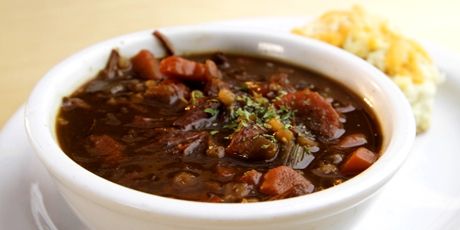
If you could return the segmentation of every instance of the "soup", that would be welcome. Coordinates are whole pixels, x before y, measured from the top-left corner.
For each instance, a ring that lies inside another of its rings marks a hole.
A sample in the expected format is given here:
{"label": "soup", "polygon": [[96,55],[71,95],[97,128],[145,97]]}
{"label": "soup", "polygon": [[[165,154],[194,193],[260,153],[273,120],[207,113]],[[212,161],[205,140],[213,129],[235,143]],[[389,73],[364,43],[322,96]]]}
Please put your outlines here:
{"label": "soup", "polygon": [[379,125],[370,109],[361,98],[341,85],[313,72],[285,63],[264,58],[218,52],[198,55],[176,56],[172,50],[170,55],[160,60],[147,50],[143,50],[130,59],[123,58],[117,51],[113,50],[106,66],[98,75],[63,100],[57,119],[57,135],[61,147],[68,156],[83,167],[95,174],[120,185],[152,194],[179,199],[210,202],[255,202],[281,199],[309,194],[340,184],[371,166],[378,158],[382,140]]}

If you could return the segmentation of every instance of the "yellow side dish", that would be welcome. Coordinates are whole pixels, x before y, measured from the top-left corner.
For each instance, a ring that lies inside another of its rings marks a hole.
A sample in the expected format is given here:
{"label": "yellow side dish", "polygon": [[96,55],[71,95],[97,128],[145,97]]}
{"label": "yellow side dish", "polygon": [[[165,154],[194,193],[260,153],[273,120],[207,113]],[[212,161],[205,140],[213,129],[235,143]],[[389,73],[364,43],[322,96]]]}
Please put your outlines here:
{"label": "yellow side dish", "polygon": [[348,10],[335,10],[327,12],[311,22],[301,27],[293,28],[292,33],[312,38],[318,39],[348,51],[362,58],[372,64],[383,72],[393,80],[401,89],[408,99],[412,106],[417,123],[417,130],[419,133],[427,130],[430,125],[433,102],[437,86],[444,78],[433,63],[429,55],[420,44],[396,31],[386,20],[367,13],[364,9],[359,6],[355,6]]}

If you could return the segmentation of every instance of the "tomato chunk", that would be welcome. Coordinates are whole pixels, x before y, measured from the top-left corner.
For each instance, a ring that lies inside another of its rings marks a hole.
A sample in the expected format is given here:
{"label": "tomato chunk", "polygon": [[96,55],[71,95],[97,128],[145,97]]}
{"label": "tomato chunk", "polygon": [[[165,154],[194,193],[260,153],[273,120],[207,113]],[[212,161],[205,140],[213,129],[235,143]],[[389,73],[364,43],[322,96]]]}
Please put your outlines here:
{"label": "tomato chunk", "polygon": [[343,174],[350,175],[354,175],[359,173],[370,167],[377,159],[377,155],[375,153],[364,147],[360,147],[351,153],[349,157],[346,160],[341,167],[341,171]]}
{"label": "tomato chunk", "polygon": [[300,189],[302,194],[307,194],[313,192],[315,186],[311,182],[290,167],[286,166],[280,166],[269,170],[264,176],[264,180],[260,188],[260,192],[270,195],[280,195],[294,188]]}
{"label": "tomato chunk", "polygon": [[182,80],[201,81],[206,80],[206,68],[204,64],[189,60],[181,57],[175,56],[171,56],[163,59],[160,63],[160,69],[161,73],[165,74],[172,77]]}
{"label": "tomato chunk", "polygon": [[158,60],[156,60],[154,56],[150,51],[146,50],[141,50],[138,54],[131,59],[131,60],[133,67],[133,71],[139,75],[141,77],[145,79],[155,80],[159,80],[163,79],[163,77],[160,72]]}

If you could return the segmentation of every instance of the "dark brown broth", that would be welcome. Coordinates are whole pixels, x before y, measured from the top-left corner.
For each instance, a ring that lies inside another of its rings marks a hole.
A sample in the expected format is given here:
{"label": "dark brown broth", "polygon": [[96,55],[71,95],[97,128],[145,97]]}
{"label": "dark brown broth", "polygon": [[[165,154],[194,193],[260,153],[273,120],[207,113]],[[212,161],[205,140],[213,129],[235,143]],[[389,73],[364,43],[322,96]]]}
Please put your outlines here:
{"label": "dark brown broth", "polygon": [[[74,109],[67,111],[62,108],[58,115],[57,134],[60,145],[69,157],[88,170],[113,182],[141,191],[163,196],[189,200],[208,201],[213,196],[226,197],[223,202],[241,202],[240,196],[234,194],[238,187],[238,179],[246,170],[255,169],[262,173],[277,165],[276,161],[268,163],[260,162],[250,162],[232,157],[213,158],[198,150],[188,155],[175,152],[174,147],[169,148],[166,142],[152,146],[152,143],[165,133],[154,131],[153,127],[172,127],[172,123],[185,111],[176,107],[166,106],[150,101],[143,101],[132,106],[128,104],[135,92],[126,89],[144,81],[136,78],[134,73],[129,69],[122,73],[122,77],[107,81],[103,79],[103,73],[70,96],[80,98],[89,105],[92,109]],[[289,75],[289,79],[297,89],[310,88],[324,96],[334,98],[333,107],[341,107],[351,105],[357,109],[342,115],[347,121],[343,124],[346,132],[343,136],[355,133],[360,133],[366,136],[368,143],[363,146],[376,153],[380,151],[382,139],[379,126],[372,112],[362,99],[352,92],[339,84],[320,75],[297,67],[276,61],[237,55],[226,55],[230,64],[229,68],[220,69],[224,75],[224,80],[234,85],[241,85],[244,80],[254,80],[263,81],[274,72],[284,72]],[[318,175],[314,170],[325,162],[330,163],[332,154],[340,154],[344,157],[354,149],[338,149],[333,146],[341,139],[330,142],[319,142],[319,152],[313,153],[315,160],[306,168],[302,170],[304,176],[314,184],[317,191],[339,184],[351,177],[339,173],[332,175]],[[116,165],[107,164],[100,158],[91,153],[91,145],[88,140],[89,135],[108,135],[125,146],[123,150],[124,158]],[[193,186],[177,186],[173,181],[179,172],[188,172],[196,177]],[[136,115],[153,119],[152,127],[133,127],[133,121]],[[260,201],[267,200],[271,197],[260,192],[255,188],[251,188],[245,199],[255,198]],[[233,168],[235,175],[226,177],[216,175],[216,165]],[[212,130],[221,131],[215,135],[221,145],[226,146],[229,142],[225,137],[228,133],[219,125]],[[112,98],[126,98],[127,103],[123,105],[112,105],[107,102]],[[186,58],[199,61],[207,60],[211,55],[193,55]],[[106,83],[112,87],[104,86],[107,90],[88,93]],[[180,134],[175,134],[173,138],[180,138]],[[118,92],[116,87],[125,89]],[[200,86],[189,84],[191,88]]]}

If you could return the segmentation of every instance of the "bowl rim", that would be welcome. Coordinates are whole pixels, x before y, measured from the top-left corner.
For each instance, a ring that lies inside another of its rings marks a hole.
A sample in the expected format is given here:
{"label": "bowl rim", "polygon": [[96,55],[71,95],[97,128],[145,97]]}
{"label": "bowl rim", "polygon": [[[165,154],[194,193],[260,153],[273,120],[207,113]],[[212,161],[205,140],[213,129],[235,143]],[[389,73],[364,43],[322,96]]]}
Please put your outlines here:
{"label": "bowl rim", "polygon": [[337,212],[355,205],[378,190],[397,170],[402,164],[409,153],[415,137],[415,122],[408,102],[400,90],[383,73],[359,58],[340,49],[319,41],[302,37],[295,35],[228,27],[224,28],[216,26],[203,25],[172,27],[160,29],[170,36],[204,31],[215,33],[243,34],[247,36],[255,36],[273,38],[313,46],[325,52],[329,52],[350,63],[354,63],[370,74],[371,78],[388,93],[388,100],[394,103],[394,114],[397,118],[392,128],[394,136],[389,143],[386,151],[372,167],[344,183],[338,186],[304,196],[272,201],[242,204],[236,203],[229,204],[188,201],[163,197],[142,192],[119,185],[104,179],[88,171],[69,158],[60,148],[57,141],[53,139],[46,120],[55,115],[41,109],[41,104],[47,98],[46,91],[53,83],[53,79],[73,62],[93,53],[100,52],[108,47],[112,48],[121,41],[130,40],[152,34],[153,29],[120,36],[93,45],[74,54],[55,66],[41,79],[32,92],[27,102],[25,110],[25,125],[29,139],[41,161],[56,179],[74,192],[99,204],[128,212],[137,211],[145,215],[154,214],[164,217],[166,222],[169,218],[174,219],[178,217],[192,219],[221,221],[246,220],[257,220],[261,221],[271,218],[290,218],[306,214],[317,217],[325,217],[320,210],[327,210],[332,204],[340,208]]}

